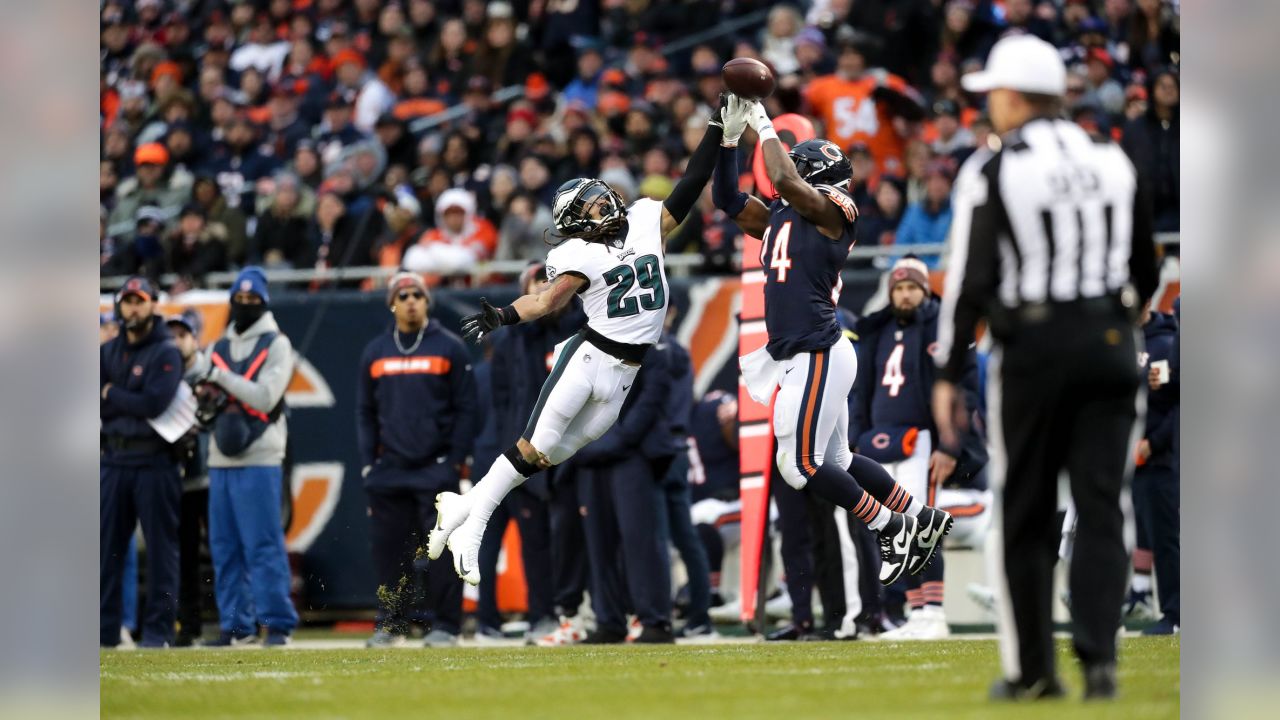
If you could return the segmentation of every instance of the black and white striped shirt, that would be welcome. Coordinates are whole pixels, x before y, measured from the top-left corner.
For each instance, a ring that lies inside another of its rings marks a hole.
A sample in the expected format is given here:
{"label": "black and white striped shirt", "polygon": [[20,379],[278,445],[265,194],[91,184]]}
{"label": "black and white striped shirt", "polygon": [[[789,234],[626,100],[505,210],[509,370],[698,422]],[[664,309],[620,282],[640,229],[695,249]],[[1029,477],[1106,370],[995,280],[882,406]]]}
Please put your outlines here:
{"label": "black and white striped shirt", "polygon": [[1144,301],[1154,292],[1157,283],[1150,206],[1129,159],[1117,144],[1096,140],[1071,121],[1038,118],[1007,135],[1000,150],[979,149],[963,164],[955,183],[948,269],[939,326],[937,359],[944,379],[958,381],[964,353],[950,353],[951,347],[966,347],[973,341],[977,321],[1002,307],[1011,310],[1030,304],[1061,303],[1116,295],[1132,284]]}

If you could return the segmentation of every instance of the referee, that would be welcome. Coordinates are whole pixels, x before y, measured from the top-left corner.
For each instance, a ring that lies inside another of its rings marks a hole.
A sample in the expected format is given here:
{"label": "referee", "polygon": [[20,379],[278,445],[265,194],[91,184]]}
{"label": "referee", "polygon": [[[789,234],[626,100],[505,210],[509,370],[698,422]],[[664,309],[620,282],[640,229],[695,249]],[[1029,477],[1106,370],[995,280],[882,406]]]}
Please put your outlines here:
{"label": "referee", "polygon": [[942,371],[934,389],[934,412],[944,447],[955,447],[957,429],[963,422],[957,388],[978,320],[985,319],[995,342],[988,373],[988,400],[995,513],[987,568],[999,600],[998,626],[1003,676],[992,688],[992,699],[1033,699],[1063,695],[1055,670],[1051,611],[1053,576],[1058,540],[1058,475],[1066,469],[1079,516],[1071,576],[1074,648],[1084,671],[1086,700],[1116,695],[1116,637],[1129,567],[1122,497],[1130,477],[1141,405],[1136,311],[1153,293],[1157,283],[1149,199],[1137,182],[1134,168],[1118,146],[1091,138],[1081,127],[1059,118],[1066,70],[1054,47],[1030,35],[1004,38],[994,46],[985,69],[963,77],[965,90],[988,93],[988,111],[1001,140],[1000,149],[980,148],[962,167],[955,188],[951,249],[936,359]]}

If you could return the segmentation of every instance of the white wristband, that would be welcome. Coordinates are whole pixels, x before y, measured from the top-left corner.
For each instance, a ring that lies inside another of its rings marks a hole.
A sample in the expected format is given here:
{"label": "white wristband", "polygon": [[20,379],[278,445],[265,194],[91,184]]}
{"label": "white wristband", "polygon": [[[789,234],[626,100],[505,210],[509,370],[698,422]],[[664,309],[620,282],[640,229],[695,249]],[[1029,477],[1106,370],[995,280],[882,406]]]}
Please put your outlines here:
{"label": "white wristband", "polygon": [[771,123],[756,131],[761,143],[769,139],[778,139],[778,136]]}

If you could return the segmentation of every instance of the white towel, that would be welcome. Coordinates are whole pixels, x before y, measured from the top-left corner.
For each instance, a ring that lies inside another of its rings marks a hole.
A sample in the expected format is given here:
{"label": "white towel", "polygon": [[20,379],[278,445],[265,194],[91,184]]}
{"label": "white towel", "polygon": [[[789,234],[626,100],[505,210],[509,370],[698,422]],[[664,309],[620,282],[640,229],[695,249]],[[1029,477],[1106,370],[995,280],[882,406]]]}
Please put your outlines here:
{"label": "white towel", "polygon": [[752,399],[763,405],[768,405],[772,398],[774,391],[778,386],[782,370],[782,364],[771,357],[767,351],[767,346],[763,346],[758,349],[739,358],[740,366],[743,380]]}

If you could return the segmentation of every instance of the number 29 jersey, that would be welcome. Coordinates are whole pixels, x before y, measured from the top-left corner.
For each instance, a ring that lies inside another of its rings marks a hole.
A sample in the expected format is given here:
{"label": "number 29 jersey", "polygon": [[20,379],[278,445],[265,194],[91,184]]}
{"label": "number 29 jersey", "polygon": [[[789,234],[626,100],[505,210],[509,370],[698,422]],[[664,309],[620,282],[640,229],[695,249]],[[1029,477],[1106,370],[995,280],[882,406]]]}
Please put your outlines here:
{"label": "number 29 jersey", "polygon": [[772,358],[781,361],[798,353],[828,349],[842,336],[835,309],[841,287],[840,271],[854,242],[854,227],[858,213],[852,198],[841,189],[828,185],[816,185],[816,189],[841,209],[844,221],[841,236],[835,239],[823,235],[815,224],[804,217],[781,198],[771,205],[769,226],[762,239],[761,261],[765,274],[765,316],[768,339],[767,350]]}
{"label": "number 29 jersey", "polygon": [[590,283],[581,292],[589,327],[612,341],[631,344],[654,344],[662,333],[667,302],[667,290],[661,228],[662,204],[657,200],[639,199],[627,209],[628,229],[621,248],[575,238],[567,238],[549,252],[546,263],[548,282],[563,274],[578,275]]}

